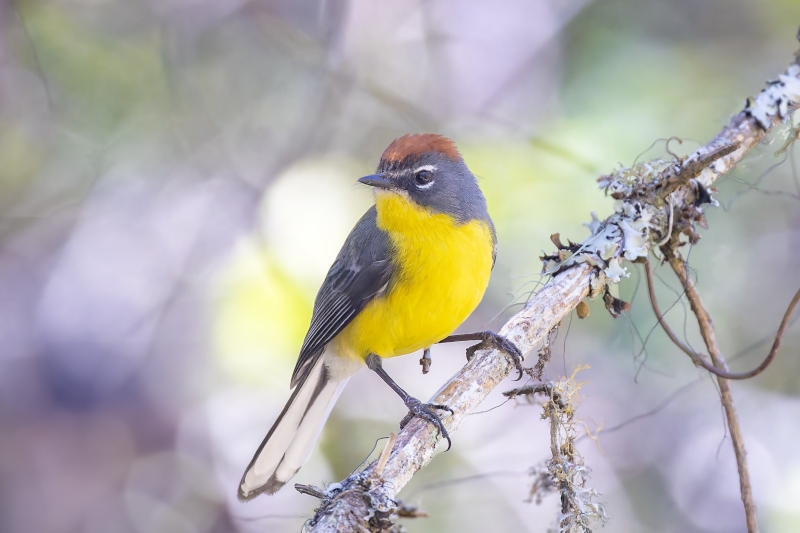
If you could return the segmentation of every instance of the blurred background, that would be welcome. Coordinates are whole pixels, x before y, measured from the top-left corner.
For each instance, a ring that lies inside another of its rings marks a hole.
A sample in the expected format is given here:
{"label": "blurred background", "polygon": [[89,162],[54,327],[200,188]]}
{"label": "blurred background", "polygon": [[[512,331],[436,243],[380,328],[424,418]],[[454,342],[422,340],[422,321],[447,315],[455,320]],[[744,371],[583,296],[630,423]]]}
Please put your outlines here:
{"label": "blurred background", "polygon": [[[0,532],[174,533],[299,531],[317,502],[287,487],[276,496],[239,504],[235,495],[241,473],[289,395],[288,382],[318,287],[347,233],[371,202],[371,193],[355,179],[372,171],[389,141],[408,132],[439,132],[454,138],[481,183],[499,234],[499,258],[485,300],[462,330],[499,327],[535,289],[551,232],[580,242],[593,209],[603,219],[612,207],[594,180],[618,164],[667,155],[665,138],[680,136],[668,149],[683,155],[708,139],[793,58],[800,12],[797,0],[512,0],[497,2],[313,0],[23,0],[0,3]],[[578,416],[599,439],[578,442],[613,532],[744,532],[737,473],[715,384],[653,328],[655,320],[644,296],[641,271],[628,264],[632,275],[619,288],[632,310],[616,321],[595,301],[588,320],[569,319],[558,332],[547,376],[555,380],[584,364]],[[763,357],[791,295],[800,283],[800,186],[797,147],[776,155],[784,139],[779,133],[718,184],[721,207],[708,210],[709,228],[689,256],[733,369],[748,370]],[[548,459],[548,425],[535,405],[513,400],[492,411],[470,416],[454,436],[453,448],[426,467],[399,496],[428,510],[430,518],[403,522],[409,532],[545,531],[557,522],[558,496],[529,504],[530,468]],[[773,367],[754,380],[734,384],[763,532],[794,532],[800,525],[800,327],[793,327]],[[397,428],[404,406],[375,376],[363,371],[351,380],[309,462],[294,481],[319,485],[342,479],[370,454],[376,439]],[[416,354],[386,363],[390,373],[416,397],[427,398],[464,363],[464,346],[435,346],[431,374],[421,375]],[[699,338],[681,302],[667,315],[696,347]],[[667,269],[659,269],[662,308],[677,302],[677,284]],[[485,409],[500,405],[510,381],[484,402]]]}

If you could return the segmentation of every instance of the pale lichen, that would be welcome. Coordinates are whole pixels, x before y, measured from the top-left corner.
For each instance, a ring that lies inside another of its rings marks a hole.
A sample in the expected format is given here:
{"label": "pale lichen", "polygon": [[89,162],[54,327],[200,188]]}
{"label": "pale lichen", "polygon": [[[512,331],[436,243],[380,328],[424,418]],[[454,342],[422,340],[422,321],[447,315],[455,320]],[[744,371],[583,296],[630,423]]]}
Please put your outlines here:
{"label": "pale lichen", "polygon": [[779,75],[778,79],[770,81],[768,87],[762,90],[760,94],[754,99],[750,100],[746,103],[745,113],[753,117],[764,130],[769,129],[774,118],[782,120],[788,117],[791,112],[800,102],[800,80],[798,76],[800,72],[800,65],[792,64],[784,74]]}
{"label": "pale lichen", "polygon": [[620,168],[598,180],[602,188],[616,199],[614,205],[615,213],[601,222],[593,212],[592,221],[586,224],[592,234],[579,245],[573,244],[560,248],[556,254],[543,257],[545,274],[553,275],[578,263],[588,263],[596,268],[597,276],[592,280],[591,297],[600,294],[609,283],[619,283],[622,278],[630,276],[623,264],[623,260],[633,261],[646,255],[654,239],[664,237],[669,216],[664,209],[665,204],[656,194],[660,180],[665,171],[672,171],[675,164],[659,160],[635,164],[629,168]]}
{"label": "pale lichen", "polygon": [[[555,254],[542,256],[544,274],[554,275],[582,262],[595,267],[595,276],[591,279],[590,298],[603,294],[609,309],[615,317],[627,306],[615,297],[606,298],[610,284],[616,284],[629,275],[624,261],[634,262],[646,257],[652,248],[664,244],[673,232],[686,234],[690,243],[699,238],[693,228],[695,223],[704,224],[703,204],[717,205],[710,192],[695,179],[698,166],[712,162],[735,149],[734,145],[721,148],[716,153],[669,160],[657,159],[637,163],[631,167],[621,167],[598,179],[601,188],[614,199],[614,213],[601,222],[593,212],[591,221],[585,224],[590,230],[590,236],[581,243],[564,246],[557,235],[554,241],[559,249]],[[676,199],[671,199],[681,185],[689,185],[691,199],[683,192],[682,200],[685,207],[679,214],[675,212]]]}
{"label": "pale lichen", "polygon": [[574,445],[577,437],[576,426],[582,423],[574,418],[578,400],[578,391],[581,385],[575,378],[576,374],[585,367],[578,367],[572,374],[557,381],[530,385],[507,391],[502,394],[508,397],[527,396],[530,400],[534,394],[544,395],[542,418],[549,420],[551,458],[530,469],[530,474],[533,478],[528,501],[540,504],[548,494],[559,493],[561,502],[557,526],[551,530],[563,533],[590,533],[599,524],[606,522],[607,518],[603,505],[595,500],[600,496],[593,488],[587,486],[589,479],[590,471]]}

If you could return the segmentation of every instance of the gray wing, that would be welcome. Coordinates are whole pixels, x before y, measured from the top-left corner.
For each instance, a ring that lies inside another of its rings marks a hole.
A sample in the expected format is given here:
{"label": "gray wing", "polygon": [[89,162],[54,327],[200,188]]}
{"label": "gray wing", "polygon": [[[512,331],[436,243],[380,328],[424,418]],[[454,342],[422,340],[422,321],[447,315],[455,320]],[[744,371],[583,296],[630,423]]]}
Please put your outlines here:
{"label": "gray wing", "polygon": [[393,270],[390,254],[390,242],[386,233],[376,226],[376,209],[373,205],[362,217],[351,232],[330,269],[316,297],[311,323],[307,333],[292,377],[291,386],[293,387],[304,379],[329,342],[356,316],[373,297],[385,290]]}

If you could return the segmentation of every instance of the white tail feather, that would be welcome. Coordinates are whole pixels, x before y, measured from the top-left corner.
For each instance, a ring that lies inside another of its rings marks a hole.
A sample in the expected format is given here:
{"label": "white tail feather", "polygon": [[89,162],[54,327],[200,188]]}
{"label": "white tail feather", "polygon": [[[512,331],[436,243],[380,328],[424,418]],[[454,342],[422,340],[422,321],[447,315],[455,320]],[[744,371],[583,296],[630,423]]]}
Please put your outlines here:
{"label": "white tail feather", "polygon": [[239,487],[239,499],[248,500],[262,493],[273,494],[292,478],[308,459],[334,404],[352,372],[341,372],[339,368],[331,368],[325,361],[331,356],[319,358],[306,379],[296,388],[280,416],[271,429],[246,470]]}

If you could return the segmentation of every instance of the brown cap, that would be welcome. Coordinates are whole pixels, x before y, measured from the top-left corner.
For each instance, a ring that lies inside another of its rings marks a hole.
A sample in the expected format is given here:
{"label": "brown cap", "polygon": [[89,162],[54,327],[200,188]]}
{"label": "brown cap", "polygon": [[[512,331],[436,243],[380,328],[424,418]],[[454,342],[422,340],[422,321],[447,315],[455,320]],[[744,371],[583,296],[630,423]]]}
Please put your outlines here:
{"label": "brown cap", "polygon": [[415,134],[405,135],[394,140],[386,149],[382,155],[381,162],[390,164],[399,162],[409,157],[420,156],[429,152],[435,152],[443,155],[454,161],[458,161],[462,159],[460,154],[454,142],[450,139],[441,135],[425,133],[427,134]]}

